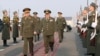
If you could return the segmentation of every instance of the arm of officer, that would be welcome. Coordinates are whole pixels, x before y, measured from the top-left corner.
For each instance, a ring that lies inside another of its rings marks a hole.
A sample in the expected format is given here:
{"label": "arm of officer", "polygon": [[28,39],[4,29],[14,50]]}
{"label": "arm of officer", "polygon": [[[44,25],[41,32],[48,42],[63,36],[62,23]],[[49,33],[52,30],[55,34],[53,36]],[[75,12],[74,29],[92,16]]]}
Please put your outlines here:
{"label": "arm of officer", "polygon": [[23,29],[23,17],[21,20],[21,24],[20,28],[21,26],[20,30],[20,34],[22,37]]}
{"label": "arm of officer", "polygon": [[55,22],[55,30],[57,33],[58,29],[58,18]]}

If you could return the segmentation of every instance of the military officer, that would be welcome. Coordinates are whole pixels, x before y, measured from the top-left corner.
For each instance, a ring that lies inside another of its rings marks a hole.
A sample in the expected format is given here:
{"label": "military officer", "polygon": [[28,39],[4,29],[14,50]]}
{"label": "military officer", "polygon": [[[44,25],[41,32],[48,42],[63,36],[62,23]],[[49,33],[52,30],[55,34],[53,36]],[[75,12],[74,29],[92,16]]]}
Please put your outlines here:
{"label": "military officer", "polygon": [[66,21],[64,17],[62,16],[62,12],[58,12],[58,16],[56,22],[57,28],[59,35],[59,42],[61,43],[63,40],[63,35],[64,29],[66,25]]}
{"label": "military officer", "polygon": [[35,41],[39,41],[40,37],[40,31],[41,33],[40,24],[40,17],[36,16],[39,14],[37,12],[33,12],[34,16],[33,15],[36,25],[37,29],[36,27],[37,34],[35,36]]}
{"label": "military officer", "polygon": [[[30,14],[31,9],[29,8],[25,8],[23,9],[24,15],[24,17],[22,17],[21,26],[21,36],[22,36],[24,41],[23,52],[24,56],[27,56],[28,50],[29,49],[29,52],[31,56],[34,56],[33,49],[34,44],[33,43],[33,38],[35,27],[35,23],[32,16]],[[29,48],[28,47],[29,44]]]}
{"label": "military officer", "polygon": [[95,56],[100,56],[100,16],[99,14],[98,19],[97,31],[96,44],[96,49]]}
{"label": "military officer", "polygon": [[[97,23],[96,16],[97,14],[96,13],[97,5],[95,3],[91,3],[89,7],[90,14],[89,15],[89,22],[87,24],[88,30],[87,35],[86,39],[87,37],[87,54],[90,55],[95,56],[95,39],[97,37],[95,31],[96,29],[97,31],[96,26],[96,21]],[[95,38],[92,37],[94,36]]]}
{"label": "military officer", "polygon": [[83,11],[82,12],[83,23],[82,21],[83,24],[81,30],[81,34],[83,35],[81,35],[83,42],[83,47],[86,48],[87,44],[86,45],[86,40],[87,28],[86,24],[88,23],[88,9],[89,11],[88,7],[85,7]]}
{"label": "military officer", "polygon": [[[44,9],[45,16],[41,21],[41,27],[43,31],[43,36],[45,49],[45,53],[46,55],[44,56],[47,56],[50,50],[51,52],[50,53],[54,52],[53,51],[54,42],[54,38],[55,26],[55,19],[54,18],[50,16],[51,12],[50,10],[46,9],[45,11]],[[49,48],[50,48],[50,49],[49,50]]]}
{"label": "military officer", "polygon": [[16,11],[12,14],[14,14],[13,21],[13,42],[16,43],[17,43],[17,42],[16,38],[19,37],[19,32],[18,27],[19,23],[19,19],[17,11]]}
{"label": "military officer", "polygon": [[7,40],[11,39],[10,38],[10,16],[9,18],[7,10],[4,10],[3,13],[3,21],[4,27],[2,33],[3,46],[7,47],[8,46],[10,45],[7,45]]}

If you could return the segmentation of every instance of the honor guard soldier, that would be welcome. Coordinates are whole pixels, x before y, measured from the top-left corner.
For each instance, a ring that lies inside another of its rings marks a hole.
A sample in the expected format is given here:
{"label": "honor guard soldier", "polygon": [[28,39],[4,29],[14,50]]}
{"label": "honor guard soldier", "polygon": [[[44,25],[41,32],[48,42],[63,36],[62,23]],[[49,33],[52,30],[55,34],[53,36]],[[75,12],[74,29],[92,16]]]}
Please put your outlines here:
{"label": "honor guard soldier", "polygon": [[40,24],[40,17],[36,16],[39,14],[37,12],[33,12],[34,16],[33,15],[36,25],[37,29],[36,27],[37,34],[35,36],[35,41],[39,41],[40,37],[40,31],[41,33]]}
{"label": "honor guard soldier", "polygon": [[10,16],[9,18],[7,10],[4,10],[3,13],[3,22],[4,26],[3,29],[2,34],[3,46],[7,47],[8,46],[10,45],[7,45],[7,40],[11,39],[10,38]]}
{"label": "honor guard soldier", "polygon": [[19,37],[19,29],[18,31],[19,26],[18,28],[19,23],[19,19],[17,11],[16,11],[12,14],[14,14],[13,21],[13,37],[12,35],[13,39],[13,42],[16,43],[17,43],[17,42],[16,38]]}
{"label": "honor guard soldier", "polygon": [[[45,16],[41,21],[41,27],[43,31],[43,36],[45,49],[45,53],[46,55],[44,56],[48,56],[49,51],[52,51],[50,52],[52,55],[54,44],[54,39],[55,25],[55,19],[54,18],[50,16],[51,12],[51,11],[47,9],[48,10],[44,10]],[[50,48],[50,49],[49,50],[49,48]]]}
{"label": "honor guard soldier", "polygon": [[96,49],[95,56],[100,56],[100,13],[98,17],[98,18],[97,31],[96,44]]}
{"label": "honor guard soldier", "polygon": [[83,21],[82,24],[83,22],[81,30],[81,37],[83,42],[83,46],[85,49],[87,45],[86,42],[86,38],[87,30],[87,26],[86,26],[88,22],[88,9],[89,11],[88,7],[85,7],[83,11],[82,12]]}
{"label": "honor guard soldier", "polygon": [[[23,52],[24,56],[27,56],[28,50],[29,49],[29,50],[30,56],[34,56],[33,49],[34,45],[33,42],[33,38],[35,27],[35,23],[33,18],[30,14],[31,9],[29,8],[25,8],[23,9],[24,15],[24,17],[22,17],[21,26],[21,36],[22,36],[24,41]],[[29,48],[27,47],[29,46]]]}
{"label": "honor guard soldier", "polygon": [[59,34],[59,42],[61,43],[63,40],[63,36],[64,30],[66,26],[66,21],[64,17],[62,16],[62,12],[58,12],[58,16],[56,21],[56,25],[58,26],[56,26]]}
{"label": "honor guard soldier", "polygon": [[97,38],[96,33],[97,35],[96,31],[97,33],[96,25],[97,27],[97,13],[96,8],[97,10],[97,5],[95,3],[91,3],[89,9],[90,13],[89,14],[89,22],[87,24],[88,29],[87,34],[87,38],[86,36],[87,40],[87,55],[90,55],[95,56],[95,43],[96,39],[94,38]]}

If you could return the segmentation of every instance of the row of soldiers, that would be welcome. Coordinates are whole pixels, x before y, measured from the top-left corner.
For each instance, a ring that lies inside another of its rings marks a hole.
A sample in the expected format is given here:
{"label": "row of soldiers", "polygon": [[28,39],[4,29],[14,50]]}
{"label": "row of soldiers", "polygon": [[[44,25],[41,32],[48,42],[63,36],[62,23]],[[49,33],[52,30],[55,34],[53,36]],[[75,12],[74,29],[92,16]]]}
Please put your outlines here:
{"label": "row of soldiers", "polygon": [[[23,11],[23,17],[21,19],[20,25],[21,23],[20,30],[20,35],[23,39],[24,40],[23,51],[23,55],[26,56],[27,56],[28,50],[29,49],[30,55],[33,56],[34,56],[34,54],[33,50],[34,44],[33,42],[34,38],[33,36],[35,36],[35,41],[39,40],[40,36],[40,33],[43,32],[43,37],[45,49],[45,56],[48,56],[49,52],[51,53],[50,56],[52,53],[54,49],[54,36],[55,32],[58,32],[59,34],[59,42],[61,43],[63,40],[63,31],[66,25],[66,21],[64,17],[62,16],[62,12],[58,12],[58,16],[56,21],[54,20],[56,19],[50,16],[51,12],[51,11],[47,9],[45,10],[44,11],[45,15],[40,21],[40,17],[38,17],[38,13],[37,12],[33,12],[34,16],[31,16],[30,13],[31,9],[29,8],[24,8]],[[2,19],[3,23],[2,38],[3,42],[3,46],[8,46],[7,44],[7,40],[11,39],[10,38],[10,16],[9,18],[8,13],[5,9],[3,12],[3,21]],[[18,14],[15,10],[13,20],[13,28],[12,35],[14,42],[14,43],[18,43],[17,42],[16,38],[19,37],[19,29],[18,27],[19,23],[19,19]],[[29,45],[29,48],[28,47]]]}
{"label": "row of soldiers", "polygon": [[81,40],[82,38],[83,47],[87,49],[87,53],[85,55],[89,56],[88,55],[96,56],[100,56],[100,15],[98,15],[97,8],[98,10],[98,6],[96,5],[97,4],[92,2],[89,7],[85,7],[83,11],[82,12],[82,13],[79,17],[78,22],[77,20],[78,31],[80,34]]}

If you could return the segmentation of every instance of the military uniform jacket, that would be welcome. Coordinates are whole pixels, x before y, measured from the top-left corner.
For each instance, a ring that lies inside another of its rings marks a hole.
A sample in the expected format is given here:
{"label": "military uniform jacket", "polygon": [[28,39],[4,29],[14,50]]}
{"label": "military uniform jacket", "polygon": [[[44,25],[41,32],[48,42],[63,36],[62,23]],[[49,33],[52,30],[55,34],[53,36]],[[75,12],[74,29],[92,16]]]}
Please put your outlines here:
{"label": "military uniform jacket", "polygon": [[19,35],[18,26],[19,22],[19,18],[16,16],[14,16],[13,19],[13,37],[18,37]]}
{"label": "military uniform jacket", "polygon": [[5,40],[10,39],[10,18],[8,16],[4,16],[3,19],[3,23],[4,25],[2,33],[2,40]]}
{"label": "military uniform jacket", "polygon": [[37,34],[38,32],[39,34],[41,30],[40,25],[40,18],[38,17],[36,18],[34,17],[36,29]]}
{"label": "military uniform jacket", "polygon": [[49,19],[43,18],[41,21],[41,27],[43,30],[43,34],[46,35],[53,35],[55,31],[55,19],[51,17]]}
{"label": "military uniform jacket", "polygon": [[56,22],[57,30],[63,30],[64,29],[66,25],[66,21],[64,17],[58,17]]}
{"label": "military uniform jacket", "polygon": [[30,17],[23,17],[21,23],[21,33],[22,37],[24,37],[28,38],[33,37],[34,32],[35,28],[35,24],[34,20],[32,16],[28,16]]}

